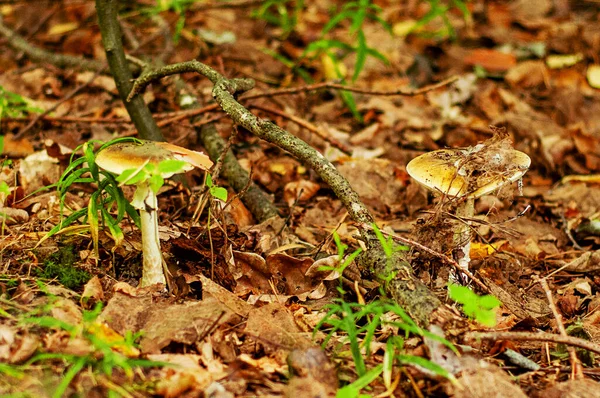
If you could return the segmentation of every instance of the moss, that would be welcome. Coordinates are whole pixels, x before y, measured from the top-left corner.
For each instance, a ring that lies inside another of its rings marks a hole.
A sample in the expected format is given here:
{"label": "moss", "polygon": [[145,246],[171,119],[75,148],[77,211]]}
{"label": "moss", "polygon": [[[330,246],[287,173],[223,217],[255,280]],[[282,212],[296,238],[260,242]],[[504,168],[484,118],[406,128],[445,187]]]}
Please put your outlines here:
{"label": "moss", "polygon": [[38,269],[36,274],[40,277],[50,279],[56,279],[67,288],[71,289],[75,289],[80,287],[88,281],[91,277],[90,273],[78,268],[74,265],[77,259],[74,246],[70,245],[59,248],[59,251],[51,255],[45,260],[43,269]]}

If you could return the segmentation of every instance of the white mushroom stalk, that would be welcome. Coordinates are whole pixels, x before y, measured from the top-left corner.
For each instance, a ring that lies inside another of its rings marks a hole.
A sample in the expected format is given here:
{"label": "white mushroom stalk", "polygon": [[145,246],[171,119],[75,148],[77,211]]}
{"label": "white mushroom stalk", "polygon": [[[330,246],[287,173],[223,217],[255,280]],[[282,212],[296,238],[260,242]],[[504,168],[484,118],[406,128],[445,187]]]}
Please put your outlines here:
{"label": "white mushroom stalk", "polygon": [[143,263],[142,276],[140,283],[142,287],[158,284],[168,285],[165,275],[169,273],[162,254],[158,229],[158,202],[157,197],[147,180],[137,185],[133,199],[131,203],[134,208],[139,209],[142,240]]}
{"label": "white mushroom stalk", "polygon": [[[100,167],[123,178],[121,184],[136,184],[136,189],[131,205],[139,211],[141,228],[143,257],[142,279],[140,285],[143,287],[158,284],[169,285],[168,272],[161,250],[158,228],[158,202],[156,192],[159,189],[152,185],[158,176],[160,181],[175,174],[191,170],[195,167],[206,170],[212,166],[212,161],[203,153],[189,150],[169,143],[145,141],[119,143],[104,148],[96,157],[96,164]],[[163,166],[170,161],[176,161],[176,167],[167,167]]]}
{"label": "white mushroom stalk", "polygon": [[406,170],[411,177],[421,184],[434,192],[460,201],[457,207],[456,215],[461,225],[455,228],[453,241],[455,258],[460,268],[468,270],[470,261],[471,227],[469,220],[474,214],[474,199],[498,190],[507,184],[521,179],[528,169],[531,161],[529,156],[508,146],[507,137],[495,136],[487,142],[465,150],[461,149],[445,149],[433,151],[419,156],[408,163]]}

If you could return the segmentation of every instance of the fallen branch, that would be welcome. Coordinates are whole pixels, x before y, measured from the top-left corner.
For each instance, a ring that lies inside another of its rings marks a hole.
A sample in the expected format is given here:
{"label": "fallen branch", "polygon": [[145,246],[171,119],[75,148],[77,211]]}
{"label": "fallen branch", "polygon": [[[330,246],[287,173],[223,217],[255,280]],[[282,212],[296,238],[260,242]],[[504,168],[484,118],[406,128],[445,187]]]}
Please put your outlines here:
{"label": "fallen branch", "polygon": [[253,87],[254,81],[247,79],[227,79],[210,67],[195,60],[167,66],[159,69],[144,71],[134,84],[128,98],[134,100],[145,86],[156,80],[172,75],[189,72],[195,72],[209,79],[213,84],[213,97],[226,114],[236,123],[261,138],[287,151],[315,171],[324,182],[328,184],[345,207],[353,221],[356,222],[362,237],[367,246],[367,251],[361,256],[360,261],[363,271],[370,272],[378,279],[383,282],[388,295],[405,308],[419,324],[426,325],[432,322],[442,325],[448,323],[458,325],[464,321],[442,303],[414,274],[409,264],[399,254],[389,258],[384,252],[374,232],[363,226],[372,224],[374,220],[372,216],[348,182],[326,158],[315,149],[298,138],[272,123],[258,118],[236,100],[235,95],[245,92]]}
{"label": "fallen branch", "polygon": [[96,71],[101,69],[107,65],[102,62],[75,56],[54,53],[40,48],[30,44],[28,41],[4,24],[1,12],[0,14],[0,34],[7,38],[9,45],[15,49],[24,53],[33,60],[40,63],[49,63],[58,67],[63,68],[73,67],[78,69]]}
{"label": "fallen branch", "polygon": [[93,82],[105,68],[104,66],[103,68],[96,71],[93,76],[84,83],[76,87],[52,106],[32,119],[27,125],[16,134],[14,138],[18,139],[22,138],[24,134],[32,128],[38,121],[42,119],[48,115],[56,109],[62,104],[72,98],[78,93]]}
{"label": "fallen branch", "polygon": [[537,341],[557,343],[581,348],[600,355],[600,345],[594,343],[583,339],[571,336],[564,336],[542,332],[537,333],[533,332],[470,332],[465,335],[465,339],[469,341],[479,340],[502,341]]}
{"label": "fallen branch", "polygon": [[[189,72],[195,72],[209,79],[213,84],[213,96],[222,109],[237,123],[255,135],[289,152],[298,159],[311,167],[332,189],[345,206],[353,220],[362,224],[369,224],[374,221],[371,215],[347,181],[327,159],[315,149],[303,141],[272,123],[258,118],[236,100],[233,95],[247,91],[254,87],[254,81],[249,79],[228,79],[209,66],[194,60],[167,66],[157,69],[144,71],[136,81],[127,97],[128,101],[133,101],[144,88],[153,81],[158,80],[164,77]],[[373,232],[363,229],[361,232],[368,245],[377,240]]]}
{"label": "fallen branch", "polygon": [[256,109],[282,117],[304,128],[313,133],[336,148],[348,155],[352,155],[352,149],[345,144],[332,137],[327,134],[321,129],[309,122],[296,116],[290,115],[284,112],[274,108],[266,106],[253,104],[249,107]]}
{"label": "fallen branch", "polygon": [[[551,292],[547,282],[545,278],[540,278],[534,275],[534,280],[537,280],[540,284],[545,293],[551,310],[555,319],[559,333],[560,333],[561,337],[569,337],[564,326],[562,317],[558,310],[556,306]],[[581,363],[578,358],[575,349],[572,347],[568,347],[567,350],[569,354],[572,370],[572,378],[583,378],[583,369]]]}
{"label": "fallen branch", "polygon": [[120,96],[141,138],[149,140],[160,141],[165,141],[161,131],[157,125],[142,97],[138,97],[131,101],[124,101],[131,90],[133,76],[126,58],[122,43],[120,26],[117,17],[117,0],[112,0],[104,1],[98,0],[96,3],[99,25],[102,37],[102,41],[106,54],[111,73],[114,79]]}
{"label": "fallen branch", "polygon": [[[232,151],[228,150],[223,159],[223,163],[221,172],[224,178],[226,178],[230,186],[238,193],[246,189],[245,193],[240,198],[257,220],[261,222],[278,215],[277,209],[272,203],[271,199],[255,184],[251,181],[248,173],[239,164]],[[226,144],[219,134],[213,123],[204,125],[200,129],[200,138],[211,159],[216,159],[225,148]]]}

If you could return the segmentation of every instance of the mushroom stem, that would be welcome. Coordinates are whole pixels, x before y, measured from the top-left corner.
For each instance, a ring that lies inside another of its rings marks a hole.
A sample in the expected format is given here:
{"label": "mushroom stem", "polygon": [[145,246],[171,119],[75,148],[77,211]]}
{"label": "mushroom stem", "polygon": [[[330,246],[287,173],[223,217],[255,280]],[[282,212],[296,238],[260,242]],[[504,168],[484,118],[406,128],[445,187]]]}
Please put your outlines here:
{"label": "mushroom stem", "polygon": [[457,262],[460,267],[467,270],[469,269],[470,259],[471,233],[470,221],[461,220],[464,218],[472,218],[474,214],[474,197],[467,197],[458,207],[456,211],[456,215],[459,219],[459,225],[456,229],[454,235],[454,255]]}
{"label": "mushroom stem", "polygon": [[166,286],[167,283],[164,272],[163,267],[164,260],[162,255],[158,231],[158,204],[157,197],[147,181],[139,183],[132,202],[133,206],[139,209],[140,215],[141,229],[143,252],[143,264],[142,277],[140,285],[143,287],[160,283]]}

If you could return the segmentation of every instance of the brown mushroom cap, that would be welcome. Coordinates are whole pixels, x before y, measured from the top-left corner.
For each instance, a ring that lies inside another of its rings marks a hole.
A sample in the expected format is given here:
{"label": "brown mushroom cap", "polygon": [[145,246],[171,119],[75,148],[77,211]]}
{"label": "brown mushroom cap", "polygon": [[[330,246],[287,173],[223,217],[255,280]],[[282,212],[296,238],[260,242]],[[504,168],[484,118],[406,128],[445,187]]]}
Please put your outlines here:
{"label": "brown mushroom cap", "polygon": [[[141,140],[141,143],[135,142],[127,142],[114,144],[107,147],[98,153],[96,157],[96,164],[100,167],[110,172],[117,174],[122,174],[125,170],[143,167],[145,164],[150,163],[157,165],[162,161],[167,160],[180,160],[186,162],[182,172],[188,171],[196,167],[206,170],[212,166],[212,162],[207,155],[201,152],[194,151],[168,143]],[[163,174],[164,179],[172,176],[174,173]]]}
{"label": "brown mushroom cap", "polygon": [[[477,150],[471,152],[459,149],[442,149],[423,154],[410,161],[406,167],[407,173],[414,179],[425,187],[452,197],[461,197],[476,198],[496,190],[505,185],[521,178],[529,168],[531,161],[528,155],[522,152],[512,149],[500,155],[496,158],[484,159],[477,159],[481,164],[471,164],[469,170],[466,166],[469,162],[469,156]],[[491,170],[484,171],[487,162]],[[472,168],[481,167],[481,172]]]}

